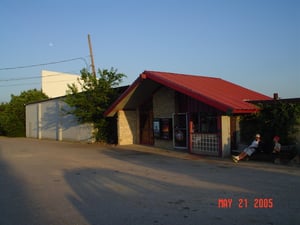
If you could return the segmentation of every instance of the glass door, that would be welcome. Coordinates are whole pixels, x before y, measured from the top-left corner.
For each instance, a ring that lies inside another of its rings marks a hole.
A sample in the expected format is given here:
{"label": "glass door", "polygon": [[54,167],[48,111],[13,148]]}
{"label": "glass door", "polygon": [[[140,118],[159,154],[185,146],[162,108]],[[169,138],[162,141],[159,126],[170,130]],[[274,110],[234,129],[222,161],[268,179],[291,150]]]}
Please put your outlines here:
{"label": "glass door", "polygon": [[187,113],[176,113],[178,114],[173,114],[173,142],[174,148],[181,149],[188,149],[188,126]]}

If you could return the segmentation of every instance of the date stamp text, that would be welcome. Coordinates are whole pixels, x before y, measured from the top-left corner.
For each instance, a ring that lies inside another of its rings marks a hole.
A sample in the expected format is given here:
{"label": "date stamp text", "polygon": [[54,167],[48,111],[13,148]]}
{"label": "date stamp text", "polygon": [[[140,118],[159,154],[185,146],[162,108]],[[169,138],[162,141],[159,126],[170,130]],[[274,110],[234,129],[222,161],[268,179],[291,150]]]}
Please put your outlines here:
{"label": "date stamp text", "polygon": [[245,198],[240,198],[236,199],[230,198],[218,198],[218,208],[242,208],[240,209],[247,208],[253,208],[262,209],[262,208],[266,209],[270,209],[274,207],[274,203],[273,198],[255,198],[251,199]]}

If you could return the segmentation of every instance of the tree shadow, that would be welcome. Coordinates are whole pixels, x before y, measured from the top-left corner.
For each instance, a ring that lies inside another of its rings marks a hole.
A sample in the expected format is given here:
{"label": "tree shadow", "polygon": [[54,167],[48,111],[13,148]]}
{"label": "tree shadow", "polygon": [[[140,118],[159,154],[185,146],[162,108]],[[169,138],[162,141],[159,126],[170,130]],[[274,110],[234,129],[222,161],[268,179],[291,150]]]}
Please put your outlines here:
{"label": "tree shadow", "polygon": [[[299,208],[299,203],[294,201],[291,206],[281,193],[275,194],[288,184],[280,184],[282,177],[277,181],[271,180],[267,181],[263,179],[278,176],[288,176],[267,171],[262,171],[262,178],[255,177],[256,170],[245,168],[230,167],[226,165],[206,165],[202,163],[160,156],[149,153],[126,150],[109,150],[100,152],[110,157],[111,167],[85,168],[65,171],[65,179],[75,194],[66,196],[90,224],[102,224],[109,225],[119,224],[126,225],[137,224],[141,225],[152,224],[171,225],[194,224],[286,224],[286,221],[293,222],[297,221],[296,215]],[[256,198],[272,198],[276,203],[276,207],[269,209],[255,209],[251,202]],[[218,199],[230,198],[234,200],[231,208],[223,209],[218,204]],[[239,209],[238,202],[241,198],[249,200],[249,207],[245,209]],[[272,185],[277,185],[271,195],[267,192]],[[246,181],[241,181],[244,175],[253,177]],[[292,175],[283,179],[287,180],[300,178]],[[257,186],[257,183],[265,181],[266,185]],[[237,170],[241,170],[236,177],[232,176]],[[299,185],[298,181],[294,180],[294,185]],[[120,165],[125,162],[125,167]],[[291,211],[285,211],[286,207]]]}
{"label": "tree shadow", "polygon": [[[212,204],[209,196],[200,198],[195,189],[179,185],[175,185],[171,188],[169,183],[116,170],[84,169],[80,170],[66,171],[65,178],[76,194],[66,196],[69,200],[81,213],[90,224],[103,224],[108,225],[121,224],[125,225],[138,224],[194,224],[201,219],[198,213],[201,210],[208,210],[203,208],[203,203],[208,206]],[[193,196],[186,195],[185,191],[190,192],[194,192]]]}
{"label": "tree shadow", "polygon": [[72,114],[68,113],[71,107],[64,102],[62,98],[57,98],[50,100],[39,103],[42,107],[36,107],[35,112],[36,116],[30,115],[27,122],[28,136],[38,138],[40,137],[44,139],[63,140],[75,140],[83,142],[89,142],[93,140],[92,133],[93,126],[87,123],[83,124],[79,123],[76,117]]}

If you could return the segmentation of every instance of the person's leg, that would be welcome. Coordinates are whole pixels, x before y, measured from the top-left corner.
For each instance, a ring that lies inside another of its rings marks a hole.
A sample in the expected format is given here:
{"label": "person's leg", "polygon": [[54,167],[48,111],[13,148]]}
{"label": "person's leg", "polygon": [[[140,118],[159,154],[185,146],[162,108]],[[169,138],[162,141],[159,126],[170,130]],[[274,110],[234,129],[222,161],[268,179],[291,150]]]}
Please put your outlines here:
{"label": "person's leg", "polygon": [[241,160],[247,156],[247,153],[244,151],[242,152],[237,156],[232,156],[233,161],[236,162],[240,161]]}
{"label": "person's leg", "polygon": [[243,151],[243,153],[242,151],[239,155],[239,159],[237,160],[241,160],[247,156],[247,153]]}

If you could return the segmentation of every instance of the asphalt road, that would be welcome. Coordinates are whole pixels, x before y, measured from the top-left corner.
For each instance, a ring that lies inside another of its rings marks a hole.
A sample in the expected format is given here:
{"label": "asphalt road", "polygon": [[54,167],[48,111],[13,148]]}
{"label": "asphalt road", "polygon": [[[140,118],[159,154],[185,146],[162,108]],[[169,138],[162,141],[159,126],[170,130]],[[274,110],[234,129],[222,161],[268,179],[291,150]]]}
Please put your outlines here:
{"label": "asphalt road", "polygon": [[70,143],[19,138],[0,138],[0,225],[85,225],[89,224],[98,225],[191,225],[206,224],[227,225],[268,224],[266,225],[300,224],[300,200],[299,196],[300,186],[300,166],[295,167],[258,162],[242,162],[235,164],[229,159],[219,159],[193,156],[188,154],[138,146],[117,147],[92,144],[86,144]]}

